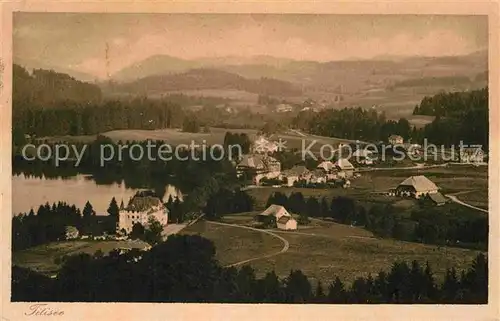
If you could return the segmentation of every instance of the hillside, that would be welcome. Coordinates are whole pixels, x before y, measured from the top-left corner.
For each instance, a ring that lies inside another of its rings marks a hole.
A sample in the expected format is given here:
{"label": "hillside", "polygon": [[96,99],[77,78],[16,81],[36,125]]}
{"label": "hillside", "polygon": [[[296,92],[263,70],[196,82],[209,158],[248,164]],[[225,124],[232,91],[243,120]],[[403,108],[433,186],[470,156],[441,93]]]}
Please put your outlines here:
{"label": "hillside", "polygon": [[36,105],[42,107],[47,104],[51,104],[61,101],[90,102],[100,100],[102,95],[101,90],[98,86],[77,80],[66,74],[56,72],[51,70],[35,69],[31,74],[24,68],[14,63],[13,68],[13,107],[16,109]]}
{"label": "hillside", "polygon": [[144,60],[133,64],[120,70],[112,75],[112,77],[115,81],[124,82],[128,82],[151,76],[184,72],[194,68],[198,68],[202,66],[199,62],[186,60],[166,55],[155,55]]}
{"label": "hillside", "polygon": [[194,69],[181,73],[151,76],[123,84],[119,84],[115,86],[115,91],[120,92],[143,94],[151,94],[177,91],[190,90],[219,89],[234,90],[238,90],[265,95],[288,96],[296,96],[301,94],[300,89],[288,82],[269,78],[249,79],[243,77],[232,73],[214,69]]}
{"label": "hillside", "polygon": [[36,59],[28,59],[17,57],[13,57],[14,64],[21,66],[25,69],[29,71],[36,69],[52,70],[58,73],[62,73],[66,74],[75,79],[86,82],[94,82],[97,77],[88,73],[83,72],[72,69],[54,64],[50,64]]}

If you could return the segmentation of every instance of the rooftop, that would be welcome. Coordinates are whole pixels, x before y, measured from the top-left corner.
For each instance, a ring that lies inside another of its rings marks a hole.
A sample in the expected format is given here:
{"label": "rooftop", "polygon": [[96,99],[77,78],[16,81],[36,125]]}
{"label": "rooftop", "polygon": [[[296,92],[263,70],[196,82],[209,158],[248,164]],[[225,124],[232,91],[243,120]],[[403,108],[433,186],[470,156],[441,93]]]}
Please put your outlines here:
{"label": "rooftop", "polygon": [[422,175],[418,175],[420,176],[412,176],[406,179],[398,185],[401,186],[412,186],[418,192],[425,192],[431,190],[437,190],[438,188],[433,182],[426,177]]}

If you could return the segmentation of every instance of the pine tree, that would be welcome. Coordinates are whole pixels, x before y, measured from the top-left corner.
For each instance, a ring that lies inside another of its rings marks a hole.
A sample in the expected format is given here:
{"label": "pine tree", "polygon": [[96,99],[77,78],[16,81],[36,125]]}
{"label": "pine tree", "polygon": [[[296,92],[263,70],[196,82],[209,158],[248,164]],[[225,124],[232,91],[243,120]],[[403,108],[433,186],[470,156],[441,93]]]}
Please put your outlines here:
{"label": "pine tree", "polygon": [[307,207],[306,213],[307,211],[308,216],[313,217],[319,217],[321,214],[321,209],[320,204],[316,198],[314,197],[309,197],[306,203],[306,209]]}
{"label": "pine tree", "polygon": [[326,297],[323,288],[322,283],[319,281],[318,281],[316,289],[315,300],[318,303],[326,303]]}
{"label": "pine tree", "polygon": [[414,260],[411,267],[410,274],[410,288],[412,292],[412,302],[421,302],[422,298],[425,294],[425,275],[422,270],[418,262]]}
{"label": "pine tree", "polygon": [[460,286],[457,277],[455,268],[454,267],[450,269],[447,269],[445,279],[441,288],[442,296],[444,303],[455,303],[456,297]]}
{"label": "pine tree", "polygon": [[338,277],[336,277],[333,283],[330,284],[329,289],[328,296],[327,298],[329,303],[334,303],[343,304],[347,302],[346,297],[346,292],[343,284]]}
{"label": "pine tree", "polygon": [[119,208],[116,201],[116,200],[114,196],[111,201],[107,210],[107,213],[111,216],[115,218],[116,221],[119,215]]}
{"label": "pine tree", "polygon": [[292,270],[287,278],[285,282],[286,301],[289,303],[307,303],[312,297],[312,290],[311,285],[308,280],[306,276],[299,270]]}
{"label": "pine tree", "polygon": [[428,261],[426,263],[426,267],[424,273],[424,285],[425,297],[432,302],[434,302],[437,298],[437,287],[435,283],[434,276]]}
{"label": "pine tree", "polygon": [[93,218],[95,215],[95,211],[94,211],[92,206],[88,200],[85,205],[82,213],[83,217],[83,234],[92,234],[93,232]]}

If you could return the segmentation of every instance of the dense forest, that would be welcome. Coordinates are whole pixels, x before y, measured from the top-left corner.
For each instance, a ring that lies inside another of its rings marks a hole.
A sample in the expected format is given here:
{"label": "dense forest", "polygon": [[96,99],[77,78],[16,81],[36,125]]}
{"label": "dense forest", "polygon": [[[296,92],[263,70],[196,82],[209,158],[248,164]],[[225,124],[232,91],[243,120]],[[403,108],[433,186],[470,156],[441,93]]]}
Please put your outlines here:
{"label": "dense forest", "polygon": [[436,116],[435,120],[424,128],[424,137],[431,139],[434,143],[447,145],[452,144],[457,144],[461,141],[468,145],[473,144],[479,144],[487,149],[489,145],[489,120],[488,97],[488,88],[467,92],[445,93],[441,93],[431,97],[424,97],[421,103],[416,106],[413,113],[416,115],[429,115]]}
{"label": "dense forest", "polygon": [[374,110],[367,110],[360,107],[356,108],[348,108],[333,110],[325,110],[318,113],[307,111],[299,113],[293,120],[292,125],[307,132],[318,135],[356,140],[369,141],[386,141],[389,136],[396,133],[406,139],[413,138],[417,136],[407,120],[402,117],[399,121],[387,120],[384,113],[379,113]]}
{"label": "dense forest", "polygon": [[197,235],[174,235],[146,252],[134,250],[121,255],[115,250],[106,256],[83,254],[68,257],[56,277],[52,279],[30,270],[14,266],[12,272],[12,301],[108,302],[153,302],[286,303],[322,303],[326,304],[359,303],[460,303],[483,304],[488,302],[488,260],[480,253],[469,268],[460,272],[453,268],[448,269],[443,283],[437,283],[430,265],[417,262],[394,262],[389,271],[380,271],[377,275],[357,278],[350,286],[343,283],[338,277],[330,284],[312,283],[300,270],[292,270],[286,278],[280,279],[272,270],[262,278],[257,278],[253,269],[247,265],[239,269],[232,267],[222,267],[215,258],[216,250],[212,242]]}
{"label": "dense forest", "polygon": [[41,106],[50,106],[54,103],[60,101],[70,101],[84,103],[97,102],[102,99],[101,89],[96,85],[91,84],[79,81],[66,74],[42,69],[34,69],[31,74],[21,66],[13,64],[13,91],[12,96],[14,109],[22,109],[35,104]]}
{"label": "dense forest", "polygon": [[184,113],[180,108],[167,102],[142,99],[139,98],[127,101],[106,101],[93,104],[61,101],[51,104],[51,108],[43,109],[31,104],[29,108],[17,109],[17,105],[13,112],[13,140],[20,137],[15,135],[33,134],[39,137],[48,136],[71,135],[92,135],[112,130],[123,129],[153,129],[177,127],[181,127],[184,119]]}
{"label": "dense forest", "polygon": [[458,146],[462,140],[466,145],[479,144],[488,149],[489,126],[488,119],[488,87],[477,91],[450,93],[441,93],[431,97],[425,97],[419,105],[415,107],[414,114],[436,116],[435,120],[421,129],[413,128],[406,119],[402,118],[397,121],[387,120],[384,113],[379,113],[374,110],[368,110],[360,108],[346,108],[338,110],[326,110],[316,113],[307,111],[299,113],[293,120],[292,125],[305,131],[319,135],[372,142],[377,141],[386,141],[389,136],[393,134],[401,135],[405,140],[410,139],[414,142],[423,143],[425,137],[430,143],[448,146],[453,145]]}

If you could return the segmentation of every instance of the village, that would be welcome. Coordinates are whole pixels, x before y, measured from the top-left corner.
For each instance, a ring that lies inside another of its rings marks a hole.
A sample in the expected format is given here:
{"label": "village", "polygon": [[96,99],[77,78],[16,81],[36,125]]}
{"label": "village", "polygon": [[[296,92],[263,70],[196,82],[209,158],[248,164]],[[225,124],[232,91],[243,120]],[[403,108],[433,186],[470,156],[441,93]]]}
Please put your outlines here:
{"label": "village", "polygon": [[[377,155],[363,148],[356,148],[349,159],[340,157],[336,161],[326,160],[319,161],[315,168],[309,169],[304,165],[296,165],[291,168],[283,170],[280,162],[272,155],[279,151],[278,144],[261,134],[254,141],[249,153],[241,156],[238,162],[234,162],[238,176],[244,183],[243,190],[249,191],[269,188],[274,192],[281,191],[286,193],[295,188],[326,191],[334,189],[344,189],[343,195],[349,195],[349,190],[356,190],[356,181],[362,180],[362,176],[377,170],[391,170],[391,167],[381,168],[376,168],[378,163]],[[164,227],[165,237],[172,233],[176,233],[190,224],[179,224],[175,227],[168,227],[168,210],[161,200],[150,191],[143,191],[137,193],[129,202],[127,206],[121,206],[117,226],[117,239],[125,239],[132,231],[134,224],[138,223],[147,228],[152,221],[157,221]],[[442,188],[423,174],[418,175],[410,175],[395,185],[388,188],[369,191],[365,194],[377,194],[390,199],[411,199],[415,200],[426,199],[436,206],[441,206],[449,202],[458,200],[453,195],[445,196],[441,193]],[[297,222],[297,213],[291,213],[283,205],[271,204],[260,213],[256,213],[252,226],[258,226],[265,221],[266,228],[274,228],[282,230],[296,230],[302,228]],[[484,165],[485,155],[483,150],[464,149],[460,155],[459,161],[455,163],[464,165],[479,164]],[[402,145],[406,151],[417,154],[423,152],[419,144],[405,143],[402,137],[398,135],[391,135],[386,142],[392,146]],[[422,164],[406,167],[410,170],[447,166],[447,162],[442,164],[426,166]],[[338,155],[342,155],[344,147],[353,147],[339,144]],[[358,191],[352,195],[359,195]]]}

